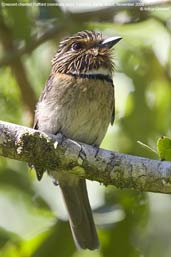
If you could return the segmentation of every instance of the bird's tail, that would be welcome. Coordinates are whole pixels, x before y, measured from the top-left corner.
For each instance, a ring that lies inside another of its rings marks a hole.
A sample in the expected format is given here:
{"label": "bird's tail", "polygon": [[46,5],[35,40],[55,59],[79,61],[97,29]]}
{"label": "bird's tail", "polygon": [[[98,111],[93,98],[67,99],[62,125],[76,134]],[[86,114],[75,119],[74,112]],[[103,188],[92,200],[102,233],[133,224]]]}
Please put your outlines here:
{"label": "bird's tail", "polygon": [[93,250],[98,248],[99,247],[99,243],[93,218],[87,192],[86,183],[84,179],[79,179],[78,178],[77,183],[72,184],[64,183],[60,183],[60,180],[59,182],[60,188],[61,188],[66,205],[69,215],[69,219],[72,232],[74,239],[75,242],[78,248],[87,249]]}

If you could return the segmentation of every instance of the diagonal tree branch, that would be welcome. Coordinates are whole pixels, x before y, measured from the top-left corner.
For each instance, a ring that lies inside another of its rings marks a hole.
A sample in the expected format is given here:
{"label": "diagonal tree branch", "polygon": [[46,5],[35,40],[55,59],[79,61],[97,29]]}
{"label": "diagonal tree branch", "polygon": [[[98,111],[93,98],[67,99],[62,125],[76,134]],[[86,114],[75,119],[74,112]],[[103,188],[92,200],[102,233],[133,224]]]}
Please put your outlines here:
{"label": "diagonal tree branch", "polygon": [[6,65],[8,65],[13,61],[25,54],[29,54],[30,53],[39,46],[43,43],[51,39],[59,33],[59,28],[58,26],[54,26],[46,31],[41,35],[36,38],[32,38],[31,43],[27,45],[21,46],[23,47],[13,49],[13,51],[8,52],[4,58],[0,61],[0,68]]}
{"label": "diagonal tree branch", "polygon": [[[17,59],[13,59],[10,63],[10,66],[12,71],[15,76],[17,82],[20,89],[23,102],[26,106],[30,114],[31,119],[32,117],[34,112],[36,101],[36,97],[34,91],[28,78],[26,72],[25,68],[21,59],[19,58],[15,58]],[[13,38],[11,30],[6,25],[3,17],[1,13],[0,14],[0,33],[2,34],[1,41],[5,52],[13,52],[15,49],[15,45],[14,38]]]}
{"label": "diagonal tree branch", "polygon": [[35,166],[54,171],[49,173],[55,178],[55,173],[60,172],[67,171],[73,174],[92,180],[98,181],[106,185],[113,185],[119,188],[128,188],[142,191],[166,193],[171,193],[171,162],[153,160],[145,158],[118,153],[102,149],[98,149],[92,146],[70,140],[65,138],[60,133],[56,136],[48,134],[25,127],[5,122],[0,121],[0,156],[2,156],[34,164]]}

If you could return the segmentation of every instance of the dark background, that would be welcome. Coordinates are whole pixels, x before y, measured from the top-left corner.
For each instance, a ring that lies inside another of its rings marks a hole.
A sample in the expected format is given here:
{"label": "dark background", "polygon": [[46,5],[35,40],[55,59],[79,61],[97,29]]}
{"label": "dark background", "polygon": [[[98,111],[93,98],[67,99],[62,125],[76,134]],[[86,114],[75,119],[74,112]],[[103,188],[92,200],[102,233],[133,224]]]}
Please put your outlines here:
{"label": "dark background", "polygon": [[[153,158],[158,158],[155,154],[145,149],[136,142],[139,140],[156,150],[156,141],[162,135],[171,136],[171,27],[171,1],[145,1],[153,5],[142,5],[143,1],[130,1],[126,2],[112,1],[88,1],[84,2],[64,1],[52,1],[34,1],[34,6],[30,6],[32,1],[0,1],[0,119],[28,126],[32,126],[35,104],[48,77],[51,66],[50,62],[58,46],[59,41],[66,36],[84,29],[101,31],[104,35],[111,36],[121,35],[124,39],[115,47],[114,56],[116,67],[114,78],[116,97],[116,118],[114,126],[109,129],[101,147],[116,151]],[[46,174],[41,182],[37,182],[33,171],[28,170],[27,164],[0,157],[0,257],[7,257],[144,257],[171,257],[171,251],[171,200],[169,195],[136,192],[127,190],[119,190],[111,186],[105,187],[94,182],[88,184],[91,201],[101,243],[101,250],[93,253],[88,251],[77,252],[74,245],[68,223],[65,222],[66,215],[58,187],[54,186],[51,179]],[[53,7],[47,6],[50,2]]]}

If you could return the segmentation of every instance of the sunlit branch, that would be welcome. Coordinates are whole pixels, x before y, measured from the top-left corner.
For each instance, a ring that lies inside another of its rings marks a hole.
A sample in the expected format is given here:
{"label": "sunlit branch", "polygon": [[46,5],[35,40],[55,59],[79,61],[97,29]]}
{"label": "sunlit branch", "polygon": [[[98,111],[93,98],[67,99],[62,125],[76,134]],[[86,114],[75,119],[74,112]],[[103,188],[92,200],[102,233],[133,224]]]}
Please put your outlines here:
{"label": "sunlit branch", "polygon": [[25,127],[1,121],[0,124],[0,156],[2,156],[21,161],[24,161],[33,164],[38,167],[53,171],[51,174],[55,179],[55,174],[64,170],[81,177],[100,182],[106,185],[113,185],[119,188],[127,188],[142,191],[166,193],[171,193],[171,162],[161,161],[123,154],[102,149],[98,149],[90,145],[88,145],[64,138],[61,134],[55,136],[38,131]]}

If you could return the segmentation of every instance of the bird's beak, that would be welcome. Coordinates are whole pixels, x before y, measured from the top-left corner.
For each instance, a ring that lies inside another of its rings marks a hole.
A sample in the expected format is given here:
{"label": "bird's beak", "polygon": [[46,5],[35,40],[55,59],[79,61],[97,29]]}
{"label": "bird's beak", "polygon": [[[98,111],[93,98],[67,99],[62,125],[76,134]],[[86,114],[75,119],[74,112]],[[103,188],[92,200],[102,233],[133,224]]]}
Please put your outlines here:
{"label": "bird's beak", "polygon": [[110,49],[111,48],[116,44],[123,38],[121,37],[111,37],[109,38],[108,38],[102,41],[102,43],[100,43],[99,47],[102,48],[109,48]]}

